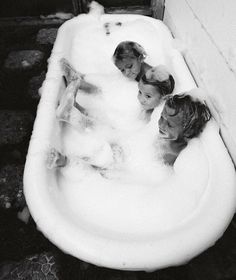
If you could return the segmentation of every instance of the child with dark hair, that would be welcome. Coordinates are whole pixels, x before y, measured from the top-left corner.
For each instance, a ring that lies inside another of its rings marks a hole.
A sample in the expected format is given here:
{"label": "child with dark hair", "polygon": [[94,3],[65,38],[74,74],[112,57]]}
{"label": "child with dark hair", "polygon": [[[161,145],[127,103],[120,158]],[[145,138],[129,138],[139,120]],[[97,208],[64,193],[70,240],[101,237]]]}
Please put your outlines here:
{"label": "child with dark hair", "polygon": [[211,118],[211,114],[209,108],[203,103],[197,100],[193,100],[190,95],[183,94],[181,95],[168,96],[166,101],[158,123],[159,127],[160,136],[158,137],[162,140],[161,143],[161,148],[163,152],[163,159],[165,164],[173,165],[180,152],[187,146],[189,140],[193,138],[198,136],[202,131],[205,125]]}
{"label": "child with dark hair", "polygon": [[143,47],[139,44],[135,42],[131,41],[123,41],[117,46],[113,55],[113,61],[116,66],[122,73],[122,74],[130,79],[134,80],[139,81],[142,76],[147,70],[151,68],[152,67],[143,61],[146,57],[146,53]]}
{"label": "child with dark hair", "polygon": [[138,85],[139,88],[138,99],[142,106],[145,111],[147,111],[152,112],[154,108],[158,106],[162,101],[164,97],[172,93],[174,89],[175,83],[173,76],[168,72],[167,68],[163,65],[158,65],[160,66],[150,68],[141,78]]}

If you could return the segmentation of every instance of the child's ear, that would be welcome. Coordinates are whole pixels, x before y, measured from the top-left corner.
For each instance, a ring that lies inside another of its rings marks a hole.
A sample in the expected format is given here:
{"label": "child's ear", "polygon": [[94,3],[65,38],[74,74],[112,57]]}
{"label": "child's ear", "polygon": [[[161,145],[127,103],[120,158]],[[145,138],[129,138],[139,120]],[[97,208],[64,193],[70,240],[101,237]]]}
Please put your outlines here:
{"label": "child's ear", "polygon": [[144,57],[141,53],[138,58],[138,59],[139,62],[143,62],[144,61]]}

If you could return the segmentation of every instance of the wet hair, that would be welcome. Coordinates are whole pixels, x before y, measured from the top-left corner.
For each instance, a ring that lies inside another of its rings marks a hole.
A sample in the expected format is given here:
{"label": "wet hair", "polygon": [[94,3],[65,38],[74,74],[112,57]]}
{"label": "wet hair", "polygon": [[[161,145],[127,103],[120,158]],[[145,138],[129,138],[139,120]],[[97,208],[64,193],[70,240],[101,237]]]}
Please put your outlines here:
{"label": "wet hair", "polygon": [[146,57],[146,53],[143,47],[139,44],[135,42],[131,41],[124,41],[120,43],[119,43],[114,52],[113,57],[114,62],[118,61],[116,60],[121,60],[125,58],[138,58],[141,56],[142,60],[143,59]]}
{"label": "wet hair", "polygon": [[164,80],[165,81],[160,81],[151,77],[152,78],[147,78],[146,73],[141,77],[141,82],[142,80],[143,84],[148,84],[153,86],[158,89],[159,93],[160,91],[161,96],[165,96],[171,94],[173,91],[175,86],[175,82],[173,77],[170,73],[168,79]]}
{"label": "wet hair", "polygon": [[182,95],[177,95],[169,96],[167,97],[165,105],[166,105],[170,108],[174,109],[174,113],[170,116],[174,116],[182,112],[183,114],[183,119],[184,137],[188,138],[190,139],[199,135],[202,131],[206,123],[210,120],[211,116],[210,110],[209,109],[206,104],[199,101],[194,101],[190,95],[184,94],[180,94]]}

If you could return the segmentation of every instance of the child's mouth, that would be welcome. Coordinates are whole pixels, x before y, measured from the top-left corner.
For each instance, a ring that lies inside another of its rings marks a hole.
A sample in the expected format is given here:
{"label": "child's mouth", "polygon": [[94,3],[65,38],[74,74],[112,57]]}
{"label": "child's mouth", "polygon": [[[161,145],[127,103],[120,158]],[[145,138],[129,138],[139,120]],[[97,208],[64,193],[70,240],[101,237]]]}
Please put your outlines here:
{"label": "child's mouth", "polygon": [[131,73],[128,74],[128,78],[135,79],[136,78],[136,74],[131,72]]}
{"label": "child's mouth", "polygon": [[148,108],[149,110],[149,105],[145,104],[146,103],[142,103],[140,104],[144,107],[143,108],[147,110]]}
{"label": "child's mouth", "polygon": [[160,129],[159,128],[159,132],[162,138],[166,139],[170,139],[169,138],[165,131],[164,131]]}

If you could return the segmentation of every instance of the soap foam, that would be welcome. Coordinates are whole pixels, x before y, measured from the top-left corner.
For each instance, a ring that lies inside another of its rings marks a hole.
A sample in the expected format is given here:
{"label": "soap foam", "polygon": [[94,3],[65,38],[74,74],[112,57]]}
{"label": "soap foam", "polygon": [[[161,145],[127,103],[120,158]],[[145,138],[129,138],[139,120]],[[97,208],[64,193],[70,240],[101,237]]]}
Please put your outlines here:
{"label": "soap foam", "polygon": [[[158,157],[160,151],[156,150],[155,144],[158,134],[158,122],[163,104],[154,110],[149,124],[142,117],[142,109],[137,99],[138,89],[137,82],[131,81],[122,75],[112,62],[112,55],[119,42],[126,40],[132,40],[141,44],[145,49],[148,55],[147,62],[153,65],[163,64],[167,63],[170,70],[174,69],[174,77],[179,82],[174,92],[178,92],[178,87],[184,90],[184,83],[186,79],[186,89],[191,88],[188,75],[182,77],[177,65],[173,66],[175,58],[171,46],[171,40],[162,29],[165,28],[160,24],[157,29],[143,19],[124,22],[119,27],[114,22],[110,22],[110,35],[106,35],[104,25],[105,21],[97,17],[90,23],[85,22],[79,30],[75,30],[70,54],[73,65],[77,70],[85,74],[85,79],[99,88],[99,92],[94,94],[87,94],[79,91],[76,99],[79,104],[85,107],[94,120],[94,126],[84,131],[78,131],[66,124],[62,131],[62,142],[63,152],[71,159],[68,165],[60,170],[59,182],[63,198],[75,217],[97,230],[129,233],[144,234],[169,229],[175,226],[196,208],[199,200],[204,191],[208,176],[206,161],[199,140],[193,141],[183,152],[188,155],[188,162],[178,163],[174,169],[163,164]],[[103,169],[97,169],[82,161],[78,160],[79,157],[88,157],[101,165]],[[118,148],[118,161],[112,163],[112,145]],[[174,172],[178,169],[178,173]]]}

